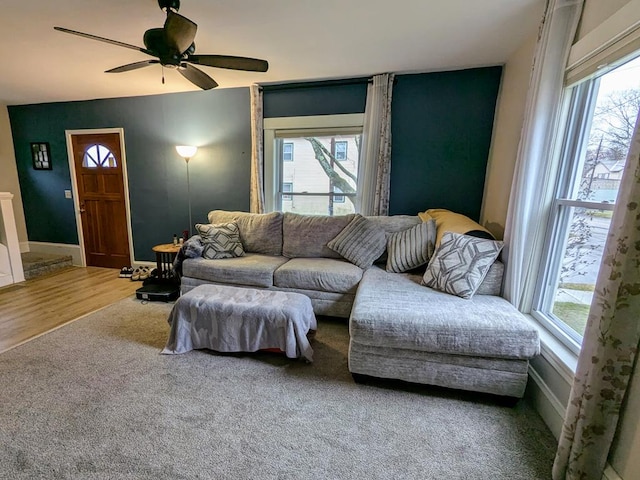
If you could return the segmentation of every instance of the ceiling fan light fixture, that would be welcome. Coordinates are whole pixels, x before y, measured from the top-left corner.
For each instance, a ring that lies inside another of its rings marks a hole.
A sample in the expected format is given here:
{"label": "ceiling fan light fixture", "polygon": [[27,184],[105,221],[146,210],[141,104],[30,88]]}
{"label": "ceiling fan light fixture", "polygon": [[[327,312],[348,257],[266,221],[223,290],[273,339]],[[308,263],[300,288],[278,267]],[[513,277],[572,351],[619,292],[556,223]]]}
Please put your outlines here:
{"label": "ceiling fan light fixture", "polygon": [[164,11],[171,10],[175,12],[179,11],[180,5],[180,0],[158,0],[158,4],[160,8]]}

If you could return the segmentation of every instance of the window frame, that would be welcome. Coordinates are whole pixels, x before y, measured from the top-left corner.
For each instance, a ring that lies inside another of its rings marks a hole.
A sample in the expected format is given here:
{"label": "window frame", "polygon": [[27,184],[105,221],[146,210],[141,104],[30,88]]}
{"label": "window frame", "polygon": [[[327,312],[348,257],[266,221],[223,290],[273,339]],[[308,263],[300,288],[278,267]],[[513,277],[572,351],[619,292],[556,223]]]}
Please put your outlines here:
{"label": "window frame", "polygon": [[585,79],[577,84],[566,86],[563,92],[563,106],[560,117],[562,121],[556,135],[556,140],[560,146],[557,156],[557,178],[550,207],[540,266],[531,308],[531,315],[557,339],[575,355],[580,354],[582,337],[552,312],[566,246],[566,241],[574,209],[581,208],[589,210],[614,211],[617,204],[578,199],[580,181],[597,101],[600,79],[615,68],[612,67],[599,75]]}
{"label": "window frame", "polygon": [[[282,196],[281,187],[283,183],[281,163],[277,160],[281,157],[281,148],[276,140],[287,134],[294,134],[298,136],[306,134],[329,135],[333,133],[337,134],[355,130],[362,134],[364,123],[364,113],[354,114],[322,115],[313,116],[265,118],[263,126],[264,132],[264,180],[265,212],[282,211]],[[331,192],[305,193],[299,192],[291,192],[291,197],[308,195],[313,196],[326,196],[335,198],[335,194]],[[341,194],[337,196],[356,195],[346,194]],[[360,191],[360,184],[355,189]],[[358,183],[362,177],[358,175]]]}

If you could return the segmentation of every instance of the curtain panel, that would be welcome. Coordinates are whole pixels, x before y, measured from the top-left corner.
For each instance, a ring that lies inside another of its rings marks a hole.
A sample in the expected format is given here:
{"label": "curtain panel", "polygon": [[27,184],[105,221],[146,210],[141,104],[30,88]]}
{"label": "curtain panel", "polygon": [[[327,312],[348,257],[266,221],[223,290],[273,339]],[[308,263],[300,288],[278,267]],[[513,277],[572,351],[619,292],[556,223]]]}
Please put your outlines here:
{"label": "curtain panel", "polygon": [[394,74],[387,74],[374,75],[372,83],[368,86],[364,120],[358,179],[358,193],[356,201],[356,210],[363,215],[389,215],[389,200],[391,160],[391,105]]}
{"label": "curtain panel", "polygon": [[533,63],[526,105],[524,122],[516,162],[516,166],[511,191],[504,238],[506,266],[504,289],[504,297],[524,313],[530,311],[537,274],[554,185],[553,181],[557,167],[554,163],[552,140],[557,126],[563,87],[563,79],[570,49],[583,8],[583,0],[549,0],[541,26]]}
{"label": "curtain panel", "polygon": [[618,424],[621,407],[636,366],[640,340],[640,115],[639,114],[605,247],[603,259],[598,277],[573,385],[562,431],[553,471],[553,480],[601,479],[605,468],[608,455]]}
{"label": "curtain panel", "polygon": [[263,95],[262,88],[258,85],[254,84],[250,86],[251,106],[251,139],[252,143],[251,160],[250,191],[250,213],[264,213],[264,160],[263,108]]}

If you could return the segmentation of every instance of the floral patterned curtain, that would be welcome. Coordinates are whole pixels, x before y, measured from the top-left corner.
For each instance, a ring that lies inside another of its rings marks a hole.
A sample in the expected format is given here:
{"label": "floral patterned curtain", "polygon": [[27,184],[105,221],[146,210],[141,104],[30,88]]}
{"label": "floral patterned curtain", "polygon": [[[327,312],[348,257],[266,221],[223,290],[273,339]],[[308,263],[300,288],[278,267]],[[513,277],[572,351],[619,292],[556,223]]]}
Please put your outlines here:
{"label": "floral patterned curtain", "polygon": [[263,97],[262,88],[258,85],[254,84],[250,86],[251,106],[251,137],[252,141],[251,164],[250,191],[250,212],[255,213],[264,213],[264,184],[263,180],[264,170],[263,122]]}
{"label": "floral patterned curtain", "polygon": [[614,213],[596,286],[580,355],[553,470],[553,480],[601,479],[618,422],[621,406],[633,374],[640,341],[640,119],[639,115],[618,196],[617,206]]}
{"label": "floral patterned curtain", "polygon": [[362,148],[360,158],[357,206],[357,211],[364,215],[388,215],[389,209],[391,146],[391,105],[394,74],[382,74],[373,76],[373,82],[368,86],[363,133]]}

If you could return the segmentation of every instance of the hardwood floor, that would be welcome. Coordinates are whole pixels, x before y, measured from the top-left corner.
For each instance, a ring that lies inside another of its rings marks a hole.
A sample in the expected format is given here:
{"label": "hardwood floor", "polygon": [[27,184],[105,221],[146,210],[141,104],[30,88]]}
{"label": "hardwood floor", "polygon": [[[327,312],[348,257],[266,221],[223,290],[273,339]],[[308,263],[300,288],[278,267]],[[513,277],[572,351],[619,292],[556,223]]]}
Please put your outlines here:
{"label": "hardwood floor", "polygon": [[120,270],[94,267],[71,267],[61,271],[16,284],[0,288],[0,353],[57,327],[133,294],[143,283],[117,277]]}

